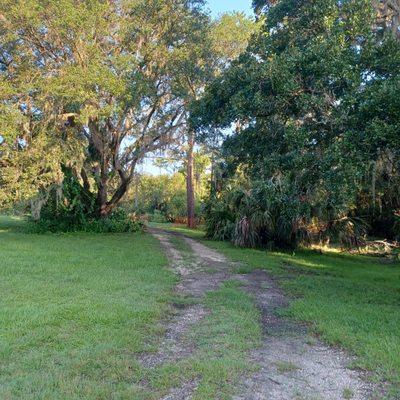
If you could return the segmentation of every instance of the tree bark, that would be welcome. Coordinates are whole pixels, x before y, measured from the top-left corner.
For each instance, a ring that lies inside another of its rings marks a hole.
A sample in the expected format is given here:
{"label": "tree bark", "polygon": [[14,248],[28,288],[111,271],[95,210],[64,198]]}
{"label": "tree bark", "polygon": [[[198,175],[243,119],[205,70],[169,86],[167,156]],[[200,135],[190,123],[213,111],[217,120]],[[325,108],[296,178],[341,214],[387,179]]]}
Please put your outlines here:
{"label": "tree bark", "polygon": [[100,184],[98,190],[98,194],[97,199],[99,216],[103,218],[108,216],[120,202],[128,190],[131,181],[128,179],[122,181],[118,187],[109,201],[107,201],[107,184]]}
{"label": "tree bark", "polygon": [[102,177],[98,183],[97,204],[98,213],[100,217],[104,217],[108,215],[109,214],[109,210],[107,208],[107,179]]}
{"label": "tree bark", "polygon": [[194,181],[194,155],[193,157],[194,149],[194,134],[191,130],[188,134],[188,140],[187,163],[187,172],[186,176],[187,192],[187,224],[189,228],[196,228],[195,213],[195,204]]}

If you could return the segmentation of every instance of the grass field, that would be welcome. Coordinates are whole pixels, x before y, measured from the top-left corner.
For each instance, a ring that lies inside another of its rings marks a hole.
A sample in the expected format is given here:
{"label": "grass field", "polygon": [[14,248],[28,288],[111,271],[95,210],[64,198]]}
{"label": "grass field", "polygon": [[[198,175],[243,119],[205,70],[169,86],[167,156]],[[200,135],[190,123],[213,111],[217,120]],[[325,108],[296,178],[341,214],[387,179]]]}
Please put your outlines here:
{"label": "grass field", "polygon": [[158,334],[155,322],[167,311],[171,290],[175,282],[174,275],[165,268],[166,260],[156,240],[145,234],[97,235],[84,234],[58,235],[30,235],[19,232],[21,221],[7,217],[0,217],[0,399],[64,399],[138,399],[143,395],[135,384],[140,378],[140,370],[133,354],[143,350],[152,337]]}
{"label": "grass field", "polygon": [[[95,400],[156,400],[162,398],[171,388],[191,379],[199,383],[194,400],[228,399],[233,389],[232,381],[251,369],[246,359],[246,351],[256,346],[260,338],[259,314],[250,297],[233,282],[227,282],[218,290],[211,292],[201,301],[211,313],[189,333],[197,349],[192,357],[176,363],[168,363],[149,369],[138,364],[138,352],[157,350],[157,341],[163,334],[159,321],[168,315],[171,303],[193,301],[176,297],[171,291],[176,282],[175,275],[166,268],[166,260],[157,241],[147,234],[94,235],[88,234],[33,235],[24,233],[24,221],[0,215],[0,360],[0,400],[80,399]],[[177,239],[175,244],[189,263],[192,257],[182,240]]]}
{"label": "grass field", "polygon": [[148,225],[150,227],[167,230],[170,231],[183,234],[184,235],[191,237],[195,239],[203,239],[204,237],[204,231],[202,231],[201,227],[198,229],[192,229],[188,228],[184,225],[180,224],[168,223],[163,223],[149,222]]}
{"label": "grass field", "polygon": [[[166,259],[157,241],[147,234],[93,235],[89,234],[35,235],[23,233],[21,220],[0,216],[0,400],[32,399],[121,399],[150,400],[157,399],[169,389],[187,380],[198,380],[195,400],[228,399],[232,389],[231,382],[250,368],[246,359],[246,351],[257,346],[261,336],[258,313],[250,297],[234,282],[228,281],[218,290],[209,293],[201,302],[211,312],[190,334],[197,347],[193,358],[147,370],[137,362],[137,353],[154,348],[162,333],[158,321],[169,313],[171,302],[184,301],[171,294],[177,279],[166,267]],[[242,264],[237,272],[246,273],[258,268],[271,272],[293,299],[286,314],[296,319],[310,322],[316,332],[329,343],[344,347],[358,356],[357,366],[375,372],[374,376],[392,384],[392,400],[400,397],[400,264],[382,259],[335,253],[320,254],[310,251],[299,251],[294,254],[235,248],[228,243],[205,241],[209,245]],[[179,226],[163,225],[159,227],[201,238],[202,231],[191,231]],[[191,259],[187,246],[181,239],[172,239],[187,261]]]}

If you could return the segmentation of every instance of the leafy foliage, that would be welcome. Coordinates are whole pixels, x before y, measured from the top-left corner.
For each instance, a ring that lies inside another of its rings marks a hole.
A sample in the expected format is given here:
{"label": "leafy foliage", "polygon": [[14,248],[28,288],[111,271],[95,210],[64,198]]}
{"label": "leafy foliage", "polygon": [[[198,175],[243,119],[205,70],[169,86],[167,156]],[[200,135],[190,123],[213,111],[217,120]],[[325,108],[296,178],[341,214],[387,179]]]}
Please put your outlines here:
{"label": "leafy foliage", "polygon": [[60,164],[71,166],[74,175],[96,198],[95,208],[98,216],[107,216],[122,200],[135,178],[137,166],[146,155],[175,144],[188,135],[188,105],[201,94],[206,84],[244,50],[255,27],[253,21],[239,13],[230,13],[213,22],[204,10],[204,0],[153,0],[89,1],[71,0],[51,1],[35,0],[23,1],[3,0],[0,5],[0,168],[0,207],[18,201],[27,201],[38,192],[45,192],[53,184],[60,184],[63,178]]}
{"label": "leafy foliage", "polygon": [[[179,171],[171,174],[162,174],[157,176],[144,174],[137,177],[121,206],[128,211],[134,213],[139,216],[143,216],[154,222],[185,222],[187,214],[186,183],[186,177],[183,169]],[[199,219],[203,216],[202,203],[203,196],[206,195],[208,175],[201,165],[196,164],[195,169],[195,200],[196,214]]]}
{"label": "leafy foliage", "polygon": [[[0,3],[0,112],[1,168],[7,171],[1,178],[1,184],[27,199],[36,190],[41,190],[55,181],[54,176],[60,174],[59,160],[72,166],[77,178],[85,183],[96,196],[97,215],[108,215],[122,199],[134,177],[136,165],[147,153],[166,146],[185,132],[186,111],[185,106],[192,96],[190,86],[200,76],[210,51],[208,32],[209,20],[201,8],[203,1],[141,0],[116,2],[65,0],[60,2],[36,0],[26,2],[5,0]],[[33,152],[36,156],[37,164],[24,178],[24,166]],[[41,155],[45,160],[47,148],[51,148],[51,166],[40,160]],[[37,179],[39,186],[33,178],[44,173],[49,179]],[[25,182],[27,187],[20,191],[19,181]],[[14,175],[18,176],[18,183],[7,177]],[[66,154],[67,147],[74,148]],[[58,148],[62,154],[57,158]]]}
{"label": "leafy foliage", "polygon": [[129,233],[143,231],[143,223],[139,221],[131,220],[127,214],[121,209],[116,209],[108,216],[104,218],[97,218],[88,219],[78,222],[71,219],[69,214],[60,215],[59,212],[56,217],[52,216],[48,219],[42,218],[38,221],[30,221],[26,229],[29,233],[44,233],[79,232],[102,233]]}
{"label": "leafy foliage", "polygon": [[[306,229],[305,238],[341,239],[345,243],[357,244],[366,232],[393,238],[395,216],[400,208],[399,184],[400,172],[400,121],[398,112],[400,95],[400,43],[390,29],[386,32],[377,27],[377,12],[373,2],[362,0],[337,1],[333,0],[294,1],[293,0],[255,2],[263,25],[260,34],[254,36],[246,52],[209,86],[203,99],[194,105],[192,122],[200,137],[210,142],[235,123],[235,133],[225,138],[222,151],[223,177],[212,195],[225,205],[210,213],[210,233],[214,226],[217,232],[232,231],[231,223],[236,224],[232,238],[237,244],[253,246],[271,240],[280,244],[295,244],[303,236],[302,229]],[[224,187],[228,176],[239,191],[239,206],[231,197],[231,190]],[[239,182],[241,173],[246,177],[246,183]]]}
{"label": "leafy foliage", "polygon": [[131,220],[125,212],[121,209],[116,209],[107,217],[99,218],[96,212],[96,200],[95,196],[84,188],[76,178],[71,169],[64,167],[64,179],[61,185],[53,185],[45,195],[47,199],[39,205],[40,217],[36,220],[31,220],[28,229],[31,232],[39,233],[54,232],[72,232],[81,231],[101,233],[116,233],[135,232],[142,229],[142,223]]}
{"label": "leafy foliage", "polygon": [[264,245],[271,247],[294,247],[302,235],[303,220],[298,216],[310,214],[309,205],[305,203],[296,203],[297,199],[287,182],[276,180],[265,182],[259,182],[247,189],[239,187],[233,187],[222,193],[219,198],[214,198],[209,204],[207,210],[207,235],[216,239],[231,240],[238,246],[245,247],[256,247]]}

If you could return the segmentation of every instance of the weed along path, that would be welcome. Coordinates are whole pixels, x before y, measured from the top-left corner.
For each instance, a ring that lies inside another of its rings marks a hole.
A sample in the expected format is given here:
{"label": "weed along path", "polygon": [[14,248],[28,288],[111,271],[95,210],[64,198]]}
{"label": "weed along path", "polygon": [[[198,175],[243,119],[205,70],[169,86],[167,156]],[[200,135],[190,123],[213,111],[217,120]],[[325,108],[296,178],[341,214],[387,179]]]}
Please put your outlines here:
{"label": "weed along path", "polygon": [[235,266],[222,255],[197,241],[174,232],[151,229],[151,233],[159,239],[167,254],[172,268],[179,278],[174,299],[173,317],[163,323],[163,336],[156,352],[143,354],[140,361],[150,377],[145,384],[163,400],[212,400],[217,399],[254,400],[335,400],[349,399],[362,400],[374,398],[371,385],[364,380],[362,373],[348,368],[353,359],[340,350],[331,348],[308,334],[306,327],[279,316],[278,311],[289,304],[273,279],[265,271],[255,271],[246,275],[235,274]]}

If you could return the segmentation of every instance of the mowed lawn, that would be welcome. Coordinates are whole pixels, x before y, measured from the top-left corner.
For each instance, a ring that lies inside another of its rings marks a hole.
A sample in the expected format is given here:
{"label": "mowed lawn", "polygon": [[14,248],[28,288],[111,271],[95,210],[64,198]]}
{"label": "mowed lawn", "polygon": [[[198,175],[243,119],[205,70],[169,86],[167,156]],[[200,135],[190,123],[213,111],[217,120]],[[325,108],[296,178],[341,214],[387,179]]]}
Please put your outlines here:
{"label": "mowed lawn", "polygon": [[[198,348],[196,355],[180,363],[167,364],[150,371],[140,367],[137,358],[141,350],[154,350],[161,333],[158,322],[168,312],[170,302],[179,300],[171,293],[177,278],[166,267],[167,262],[157,241],[148,234],[95,235],[90,234],[32,235],[23,233],[21,220],[0,216],[0,399],[69,399],[117,399],[152,400],[160,398],[172,387],[188,379],[198,380],[199,384],[195,399],[229,398],[234,380],[250,367],[246,362],[246,351],[257,346],[260,339],[259,315],[252,301],[234,282],[228,282],[220,289],[207,295],[203,304],[212,312],[192,333]],[[312,251],[298,251],[292,254],[249,249],[238,249],[227,243],[206,241],[207,245],[216,248],[233,260],[242,262],[237,271],[244,274],[259,267],[271,272],[292,298],[291,307],[284,312],[290,317],[309,322],[323,339],[334,345],[341,346],[358,356],[355,366],[375,372],[372,377],[391,383],[390,399],[400,399],[400,263],[383,259],[336,253],[319,254]],[[183,231],[200,239],[201,232]],[[166,229],[181,229],[165,225]]]}
{"label": "mowed lawn", "polygon": [[94,235],[88,234],[48,235],[30,235],[19,231],[20,221],[7,217],[0,218],[0,400],[15,399],[137,399],[142,397],[138,386],[141,371],[137,362],[136,353],[143,351],[157,334],[157,321],[167,310],[171,292],[175,282],[174,274],[166,269],[166,260],[157,241],[148,234]]}
{"label": "mowed lawn", "polygon": [[239,267],[239,272],[246,273],[259,268],[269,271],[277,278],[279,283],[292,298],[291,305],[285,314],[296,319],[309,322],[316,332],[330,344],[343,347],[358,356],[354,366],[375,372],[373,378],[388,382],[390,387],[389,399],[400,399],[400,263],[397,261],[343,253],[330,253],[320,254],[314,251],[303,250],[293,253],[266,252],[262,250],[234,248],[230,243],[206,241],[208,245],[224,253],[233,260],[243,262],[243,267]]}

